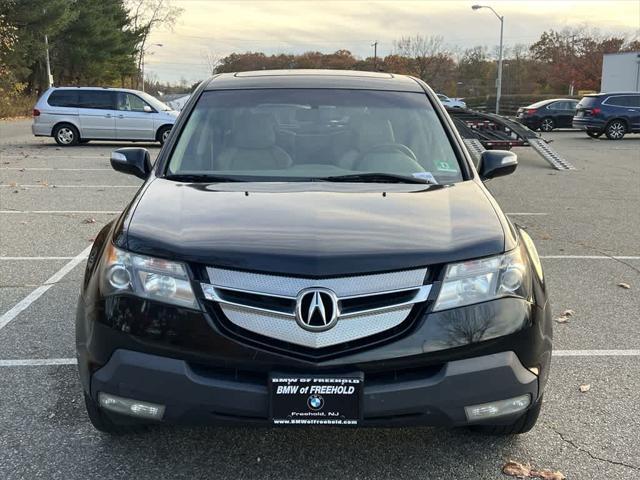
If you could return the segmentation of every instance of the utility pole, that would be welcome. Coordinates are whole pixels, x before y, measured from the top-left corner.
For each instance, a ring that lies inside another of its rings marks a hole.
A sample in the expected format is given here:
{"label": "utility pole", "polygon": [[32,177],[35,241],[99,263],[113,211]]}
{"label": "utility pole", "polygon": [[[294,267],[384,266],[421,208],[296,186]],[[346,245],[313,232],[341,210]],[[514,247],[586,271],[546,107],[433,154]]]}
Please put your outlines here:
{"label": "utility pole", "polygon": [[[49,51],[48,34],[44,34],[44,39],[46,55],[46,67],[47,83],[47,87],[50,88],[53,86],[53,78],[51,73],[50,58]],[[46,16],[47,11],[45,7],[43,10],[43,15]]]}
{"label": "utility pole", "polygon": [[370,46],[373,46],[374,50],[374,71],[377,71],[377,49],[378,41],[376,41]]}
{"label": "utility pole", "polygon": [[50,88],[53,86],[53,78],[51,72],[50,59],[49,50],[48,37],[45,33],[44,38],[45,45],[46,51],[46,67],[47,83],[47,87]]}

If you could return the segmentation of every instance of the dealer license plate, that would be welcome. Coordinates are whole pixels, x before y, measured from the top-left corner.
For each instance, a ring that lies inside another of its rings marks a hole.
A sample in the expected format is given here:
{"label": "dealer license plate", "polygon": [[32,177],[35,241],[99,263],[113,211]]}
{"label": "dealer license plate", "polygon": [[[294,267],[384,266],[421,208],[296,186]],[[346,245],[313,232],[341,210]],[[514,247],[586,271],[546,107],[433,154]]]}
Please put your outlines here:
{"label": "dealer license plate", "polygon": [[298,376],[274,374],[271,375],[269,384],[272,422],[277,425],[357,425],[360,421],[363,381],[363,375],[331,376]]}

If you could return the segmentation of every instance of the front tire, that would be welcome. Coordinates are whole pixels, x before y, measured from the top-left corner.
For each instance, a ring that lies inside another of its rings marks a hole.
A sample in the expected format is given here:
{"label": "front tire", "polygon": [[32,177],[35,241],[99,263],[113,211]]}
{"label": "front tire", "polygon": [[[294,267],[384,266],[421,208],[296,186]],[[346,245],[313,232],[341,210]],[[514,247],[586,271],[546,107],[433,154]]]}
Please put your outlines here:
{"label": "front tire", "polygon": [[535,426],[541,410],[543,400],[542,395],[539,400],[522,415],[515,420],[512,424],[500,425],[476,425],[471,427],[472,430],[483,434],[501,436],[522,434],[528,432]]}
{"label": "front tire", "polygon": [[600,132],[588,131],[586,133],[589,137],[594,138],[599,138],[603,133],[604,132]]}
{"label": "front tire", "polygon": [[546,117],[548,118],[543,118],[540,125],[540,130],[544,132],[548,132],[552,131],[555,127],[555,123],[553,119],[554,118]]}
{"label": "front tire", "polygon": [[158,131],[157,135],[157,139],[160,143],[161,145],[165,145],[164,144],[168,138],[169,135],[171,130],[171,126],[162,126]]}
{"label": "front tire", "polygon": [[118,423],[114,422],[110,415],[101,409],[97,402],[93,400],[90,396],[84,393],[84,398],[87,414],[93,427],[102,432],[114,435],[120,435],[143,432],[147,429],[143,424],[128,423]]}
{"label": "front tire", "polygon": [[620,120],[613,120],[607,125],[605,129],[605,133],[608,139],[613,140],[621,140],[627,132],[627,127],[624,121]]}
{"label": "front tire", "polygon": [[80,136],[77,128],[70,124],[60,124],[55,127],[53,132],[53,136],[57,144],[61,146],[74,146],[78,144],[80,140]]}

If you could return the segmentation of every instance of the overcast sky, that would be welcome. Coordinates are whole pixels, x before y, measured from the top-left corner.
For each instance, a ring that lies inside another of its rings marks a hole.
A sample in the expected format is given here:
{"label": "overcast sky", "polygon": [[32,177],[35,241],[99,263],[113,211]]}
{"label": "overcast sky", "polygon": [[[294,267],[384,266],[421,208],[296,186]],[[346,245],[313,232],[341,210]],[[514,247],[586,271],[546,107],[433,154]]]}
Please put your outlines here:
{"label": "overcast sky", "polygon": [[[307,1],[303,0],[271,1],[173,0],[184,10],[173,31],[159,30],[151,35],[151,44],[161,43],[162,47],[152,45],[146,58],[147,72],[157,75],[160,80],[176,82],[183,78],[190,82],[205,78],[208,74],[205,57],[207,53],[221,57],[233,52],[260,51],[267,53],[300,53],[312,50],[326,53],[345,48],[361,58],[373,54],[372,42],[378,41],[378,54],[383,57],[393,51],[393,40],[405,35],[442,35],[447,46],[463,48],[484,44],[492,48],[499,43],[499,22],[489,9],[474,11],[470,8],[476,1],[443,0],[375,1]],[[603,33],[621,33],[638,36],[640,29],[640,0],[606,1],[503,1],[491,0],[488,4],[505,17],[505,45],[535,42],[544,30],[586,25],[597,28]]]}

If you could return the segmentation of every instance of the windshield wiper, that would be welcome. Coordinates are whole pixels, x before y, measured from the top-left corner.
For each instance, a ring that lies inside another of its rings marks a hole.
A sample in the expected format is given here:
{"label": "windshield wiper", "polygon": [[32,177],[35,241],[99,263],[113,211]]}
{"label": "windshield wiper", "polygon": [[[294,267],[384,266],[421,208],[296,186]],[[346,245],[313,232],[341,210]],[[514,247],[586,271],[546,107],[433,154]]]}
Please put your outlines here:
{"label": "windshield wiper", "polygon": [[201,183],[212,182],[239,182],[243,180],[232,177],[224,176],[220,175],[206,174],[169,174],[162,177],[168,180],[178,181],[185,182],[197,182]]}
{"label": "windshield wiper", "polygon": [[331,176],[318,179],[331,182],[378,183],[402,183],[419,184],[438,185],[430,179],[402,175],[398,174],[384,173],[371,172],[369,173],[351,174],[336,176]]}

